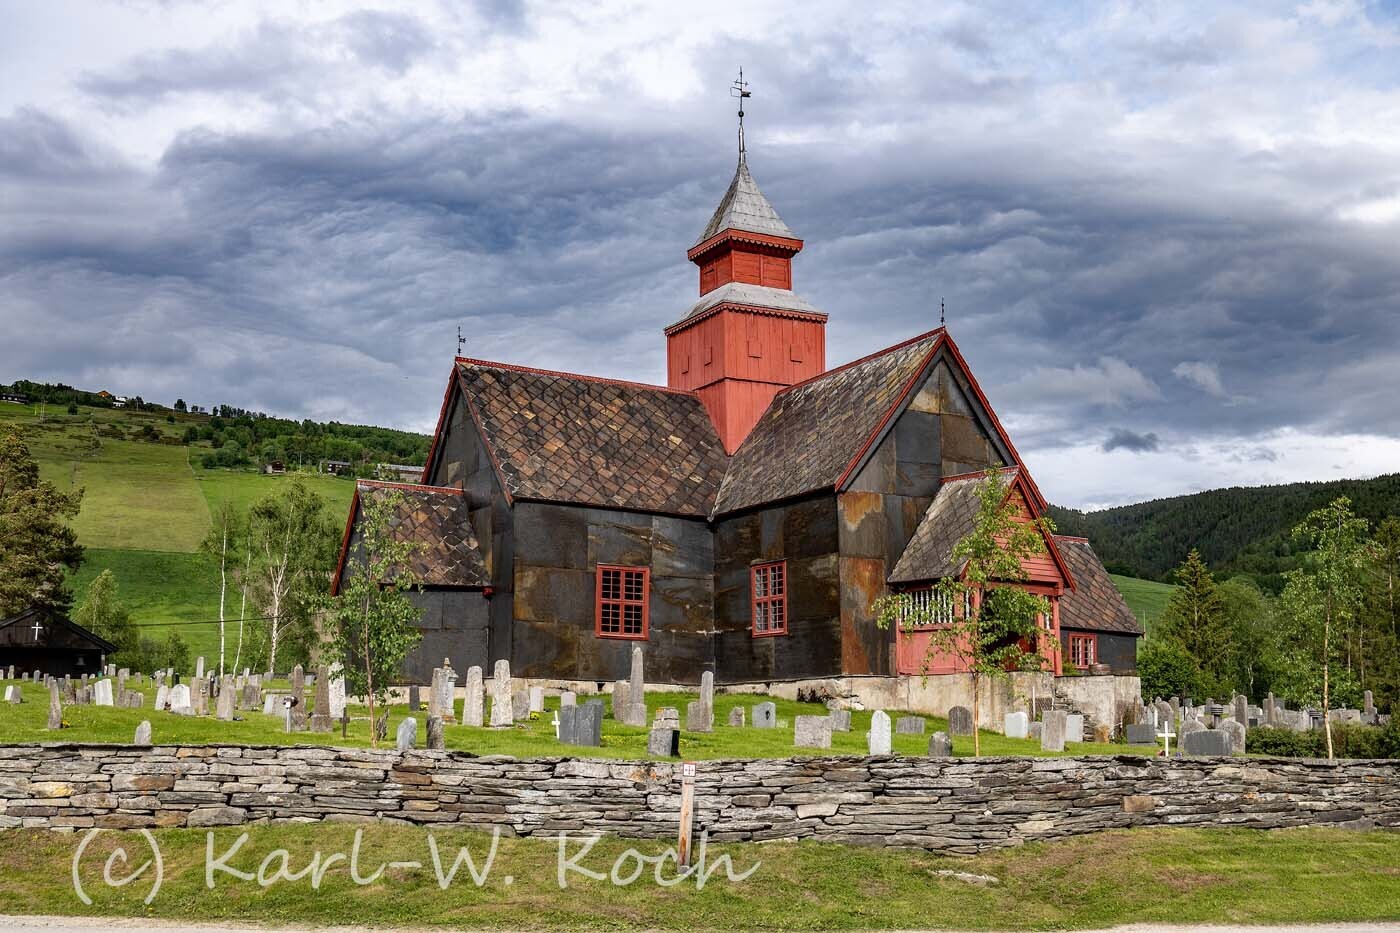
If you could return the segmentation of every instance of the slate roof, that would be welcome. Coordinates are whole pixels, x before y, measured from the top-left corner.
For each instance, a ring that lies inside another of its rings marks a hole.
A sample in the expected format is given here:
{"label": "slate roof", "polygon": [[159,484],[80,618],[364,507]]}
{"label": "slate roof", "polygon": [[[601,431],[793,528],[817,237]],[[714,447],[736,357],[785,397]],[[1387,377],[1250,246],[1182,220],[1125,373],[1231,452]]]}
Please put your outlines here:
{"label": "slate roof", "polygon": [[17,628],[18,634],[7,631],[4,636],[0,636],[0,642],[8,642],[9,646],[33,646],[32,622],[37,616],[43,629],[41,636],[46,647],[75,647],[69,638],[62,643],[54,640],[51,629],[64,629],[80,641],[85,642],[107,654],[117,652],[117,646],[101,636],[87,629],[66,616],[44,614],[36,607],[28,607],[12,617],[0,619],[0,630]]}
{"label": "slate roof", "polygon": [[491,584],[478,542],[469,520],[467,499],[458,489],[360,481],[355,491],[361,500],[387,497],[396,492],[402,497],[392,525],[398,539],[416,541],[420,546],[409,562],[425,586],[462,587],[483,587]]}
{"label": "slate roof", "polygon": [[1103,563],[1085,538],[1056,535],[1056,543],[1076,582],[1076,591],[1067,591],[1060,599],[1060,628],[1140,635],[1144,634],[1144,630],[1113,583]]}
{"label": "slate roof", "polygon": [[833,486],[881,425],[910,382],[918,375],[942,332],[935,331],[779,392],[733,457],[716,502],[715,515],[768,503]]}
{"label": "slate roof", "polygon": [[[944,481],[888,578],[891,583],[910,583],[935,580],[960,575],[964,562],[954,561],[953,548],[973,530],[980,507],[979,493],[991,478],[983,474]],[[1013,484],[1020,470],[1013,468],[1001,472],[1002,482]]]}
{"label": "slate roof", "polygon": [[695,317],[722,303],[731,303],[762,308],[822,315],[826,317],[824,312],[790,290],[739,282],[729,282],[705,294],[687,313],[684,319]]}
{"label": "slate roof", "polygon": [[697,394],[665,388],[467,360],[458,360],[458,380],[497,464],[509,495],[518,498],[620,508],[676,515],[706,516],[711,511],[728,463],[721,441]]}
{"label": "slate roof", "polygon": [[728,228],[774,236],[797,239],[795,235],[779,216],[771,204],[759,189],[750,173],[745,156],[741,153],[734,178],[702,234],[697,241],[697,245]]}

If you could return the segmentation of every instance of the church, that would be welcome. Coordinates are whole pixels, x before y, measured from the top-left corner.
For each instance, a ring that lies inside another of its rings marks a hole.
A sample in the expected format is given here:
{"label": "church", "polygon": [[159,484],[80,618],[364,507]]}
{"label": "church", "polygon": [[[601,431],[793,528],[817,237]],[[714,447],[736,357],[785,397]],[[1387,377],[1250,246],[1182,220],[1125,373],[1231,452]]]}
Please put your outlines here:
{"label": "church", "polygon": [[[880,629],[871,606],[885,592],[927,589],[935,580],[959,573],[952,548],[971,528],[980,483],[999,470],[1023,515],[1041,516],[1047,503],[946,327],[914,335],[862,359],[827,368],[826,314],[793,290],[794,260],[805,246],[761,192],[750,172],[741,138],[738,168],[711,219],[687,253],[698,272],[699,299],[665,328],[667,385],[660,386],[467,358],[453,364],[421,485],[360,482],[347,524],[336,585],[356,551],[360,503],[396,490],[401,500],[395,531],[415,542],[422,638],[403,675],[422,684],[444,657],[459,671],[507,658],[516,677],[597,687],[626,676],[633,645],[644,645],[648,683],[692,685],[709,669],[718,684],[769,688],[832,680],[869,686],[922,680],[928,634]],[[1050,535],[1043,556],[1027,562],[1024,585],[1048,597],[1054,611],[1043,622],[1052,674],[1133,675],[1140,627],[1086,540]],[[929,674],[959,674],[935,663]]]}

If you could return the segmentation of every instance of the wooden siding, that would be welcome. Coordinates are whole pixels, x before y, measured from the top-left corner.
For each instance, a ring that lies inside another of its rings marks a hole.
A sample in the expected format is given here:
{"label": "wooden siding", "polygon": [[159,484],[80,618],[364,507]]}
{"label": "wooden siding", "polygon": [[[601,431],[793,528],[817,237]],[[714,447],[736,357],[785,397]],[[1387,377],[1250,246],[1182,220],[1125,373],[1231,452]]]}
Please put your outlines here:
{"label": "wooden siding", "polygon": [[[824,495],[725,518],[715,525],[715,630],[714,643],[716,680],[725,683],[835,676],[841,672],[838,549],[835,500],[831,495]],[[788,634],[756,638],[752,636],[751,567],[756,563],[775,560],[787,560]]]}
{"label": "wooden siding", "polygon": [[701,296],[729,282],[738,282],[784,289],[791,289],[791,258],[783,251],[746,244],[720,251],[699,265]]}
{"label": "wooden siding", "polygon": [[[647,680],[678,683],[698,683],[701,673],[712,665],[713,573],[713,537],[705,521],[544,503],[518,502],[515,506],[514,526],[516,535],[512,671],[515,676],[585,680],[605,683],[628,676],[632,646],[642,644],[647,658]],[[647,640],[600,638],[596,633],[596,569],[599,564],[650,569]]]}

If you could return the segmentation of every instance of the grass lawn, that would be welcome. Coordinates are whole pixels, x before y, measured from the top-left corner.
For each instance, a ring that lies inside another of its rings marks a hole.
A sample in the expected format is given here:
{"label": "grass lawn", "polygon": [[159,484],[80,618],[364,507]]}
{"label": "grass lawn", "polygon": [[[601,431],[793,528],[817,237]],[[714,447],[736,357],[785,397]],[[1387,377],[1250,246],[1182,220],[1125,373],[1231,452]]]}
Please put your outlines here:
{"label": "grass lawn", "polygon": [[[7,913],[161,917],[205,921],[551,930],[1067,929],[1137,922],[1196,923],[1375,922],[1400,918],[1400,835],[1335,830],[1151,829],[1109,832],[963,858],[807,842],[743,843],[707,847],[707,883],[656,884],[678,875],[672,860],[655,872],[647,866],[629,886],[589,878],[565,865],[562,887],[558,840],[502,838],[490,863],[491,836],[457,829],[321,823],[153,832],[163,861],[163,883],[149,907],[141,903],[151,890],[151,871],[125,888],[103,886],[102,867],[120,846],[127,852],[113,873],[120,878],[149,858],[147,842],[135,833],[105,832],[93,838],[78,872],[92,905],[79,902],[70,872],[82,835],[10,829],[0,853],[0,911]],[[603,838],[583,855],[583,840],[568,841],[565,859],[589,871],[626,878],[639,868],[633,852],[659,858],[670,843]],[[444,889],[435,872],[430,837],[438,849],[444,877],[464,847],[474,860],[479,886],[463,864]],[[306,869],[319,854],[322,865],[339,853],[315,889],[310,875],[291,882],[275,874],[284,857],[287,875]],[[254,874],[267,863],[272,882],[242,881],[215,867],[210,891],[205,868],[221,859],[229,868]],[[347,863],[359,832],[358,870],[363,879],[385,863],[401,863],[366,885],[354,884]],[[989,876],[999,883],[978,885],[937,874],[947,870]],[[731,858],[733,878],[716,859]],[[234,855],[227,853],[246,832],[246,841]]]}
{"label": "grass lawn", "polygon": [[1118,575],[1111,575],[1112,580],[1133,612],[1146,630],[1150,632],[1153,623],[1163,612],[1175,589],[1172,585],[1146,580]]}
{"label": "grass lawn", "polygon": [[[0,743],[67,741],[129,743],[140,721],[150,720],[156,744],[332,744],[364,748],[369,744],[368,718],[352,719],[347,737],[284,733],[280,717],[241,711],[242,720],[231,722],[181,716],[153,709],[154,691],[146,681],[147,705],[141,709],[69,705],[63,711],[70,728],[57,735],[46,730],[47,693],[40,685],[9,681],[23,685],[25,702],[18,706],[0,705]],[[828,754],[865,755],[871,711],[853,711],[851,732],[834,734],[830,751],[792,747],[794,716],[801,714],[825,714],[823,705],[775,699],[778,717],[786,726],[771,730],[727,727],[728,712],[736,706],[751,707],[769,697],[716,694],[716,728],[712,734],[681,733],[681,755],[693,759],[752,758]],[[446,747],[481,754],[502,754],[520,757],[574,757],[646,759],[647,728],[627,727],[605,717],[602,748],[563,747],[555,740],[552,720],[559,698],[546,698],[547,712],[534,721],[518,723],[508,730],[448,725],[445,730]],[[1010,738],[983,730],[981,740],[983,755],[1044,755],[1037,741]],[[946,718],[926,717],[926,735],[893,735],[894,753],[913,756],[927,755],[929,734],[947,728]],[[1143,754],[1143,748],[1116,744],[1071,743],[1065,754]],[[649,711],[668,705],[682,711],[695,694],[647,693]],[[954,737],[954,753],[960,756],[973,754],[971,737]],[[408,714],[406,704],[391,709],[390,744],[398,722]],[[420,744],[425,738],[426,712],[418,713]],[[351,706],[351,717],[368,715],[363,708]],[[285,681],[273,686],[286,690]]]}
{"label": "grass lawn", "polygon": [[328,513],[341,525],[348,513],[355,486],[353,479],[313,473],[298,473],[275,476],[253,472],[221,469],[206,470],[197,466],[194,471],[195,479],[212,516],[224,502],[231,502],[237,510],[244,513],[261,498],[277,492],[284,485],[297,479],[326,500]]}
{"label": "grass lawn", "polygon": [[[217,656],[217,625],[202,624],[202,620],[218,619],[218,576],[216,566],[200,554],[149,550],[87,548],[84,565],[69,576],[69,583],[80,606],[88,585],[104,570],[110,569],[117,580],[120,597],[136,623],[151,626],[140,630],[143,635],[160,640],[177,631],[192,648],[192,657],[202,654],[207,658]],[[236,615],[238,607],[236,590],[231,592],[227,613]],[[260,614],[250,606],[250,615]]]}

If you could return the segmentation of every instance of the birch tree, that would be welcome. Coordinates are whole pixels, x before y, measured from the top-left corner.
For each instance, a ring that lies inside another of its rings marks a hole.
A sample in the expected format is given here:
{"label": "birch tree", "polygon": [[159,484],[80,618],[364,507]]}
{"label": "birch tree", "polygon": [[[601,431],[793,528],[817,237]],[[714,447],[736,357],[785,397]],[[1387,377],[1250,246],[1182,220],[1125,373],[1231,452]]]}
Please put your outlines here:
{"label": "birch tree", "polygon": [[221,675],[226,672],[226,605],[230,567],[239,563],[239,552],[243,537],[244,520],[230,502],[223,502],[215,512],[213,525],[200,546],[201,551],[217,562],[219,570],[219,651],[218,670]]}
{"label": "birch tree", "polygon": [[965,565],[961,576],[941,579],[933,586],[933,599],[915,602],[908,593],[895,593],[876,601],[877,624],[883,628],[901,624],[907,631],[929,629],[930,641],[923,665],[926,671],[933,657],[941,653],[953,657],[971,678],[974,755],[980,755],[980,687],[984,680],[1007,679],[1010,670],[1037,670],[1044,664],[1038,621],[1053,610],[1048,600],[1017,585],[1027,579],[1023,561],[1046,551],[1044,536],[1054,530],[1049,518],[1022,519],[1016,502],[1008,497],[1008,485],[1002,474],[990,470],[978,491],[979,508],[972,531],[953,547],[954,564]]}
{"label": "birch tree", "polygon": [[292,628],[307,619],[311,607],[324,591],[334,558],[335,533],[326,513],[326,502],[300,482],[292,481],[279,492],[258,501],[250,511],[252,562],[251,573],[268,627],[269,646],[268,668],[276,671],[278,649]]}

